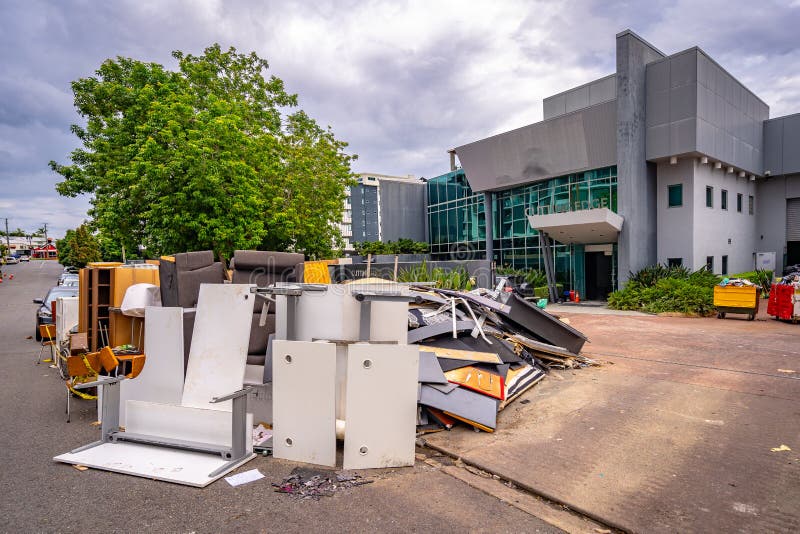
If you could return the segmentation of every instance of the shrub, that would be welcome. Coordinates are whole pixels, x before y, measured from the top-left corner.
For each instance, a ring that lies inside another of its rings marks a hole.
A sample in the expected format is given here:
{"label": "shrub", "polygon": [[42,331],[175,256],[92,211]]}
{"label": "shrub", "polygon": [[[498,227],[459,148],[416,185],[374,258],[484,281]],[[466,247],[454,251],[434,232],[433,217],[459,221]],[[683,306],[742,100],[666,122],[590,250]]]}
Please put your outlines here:
{"label": "shrub", "polygon": [[643,311],[652,313],[679,312],[704,316],[713,312],[713,288],[721,279],[703,268],[693,272],[684,267],[670,267],[663,265],[653,265],[631,274],[627,286],[622,290],[613,293],[609,296],[608,307],[614,309]]}
{"label": "shrub", "polygon": [[434,282],[437,288],[445,289],[464,290],[469,290],[473,289],[474,285],[473,281],[466,270],[462,267],[448,271],[440,267],[429,270],[425,261],[409,269],[401,269],[398,273],[397,282]]}

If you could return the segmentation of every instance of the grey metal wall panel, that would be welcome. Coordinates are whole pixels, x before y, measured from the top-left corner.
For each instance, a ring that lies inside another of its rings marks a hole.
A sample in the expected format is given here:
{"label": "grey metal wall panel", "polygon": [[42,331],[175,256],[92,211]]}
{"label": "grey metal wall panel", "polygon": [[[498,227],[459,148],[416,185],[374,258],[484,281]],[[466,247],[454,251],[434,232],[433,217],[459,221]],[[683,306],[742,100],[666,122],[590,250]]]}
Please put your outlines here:
{"label": "grey metal wall panel", "polygon": [[685,119],[694,118],[697,114],[697,85],[693,83],[673,88],[669,93],[669,104],[670,112],[669,117],[671,122],[681,121]]}
{"label": "grey metal wall panel", "polygon": [[[646,113],[647,127],[668,124],[670,120],[670,94],[669,90],[659,91],[652,90],[648,84],[647,92]],[[665,152],[669,147],[664,147]]]}
{"label": "grey metal wall panel", "polygon": [[601,103],[616,99],[616,75],[613,74],[558,94],[543,99],[543,119],[547,120]]}
{"label": "grey metal wall panel", "polygon": [[593,105],[613,100],[616,98],[616,76],[615,75],[598,80],[589,86],[590,92],[590,100],[589,104]]}
{"label": "grey metal wall panel", "polygon": [[406,183],[387,180],[380,180],[380,206],[381,236],[383,241],[395,241],[401,238],[405,238],[420,241],[426,241],[425,229],[426,213],[425,193],[426,185],[418,182]]}
{"label": "grey metal wall panel", "polygon": [[608,141],[608,137],[615,137],[616,125],[616,103],[612,101],[527,126],[459,147],[456,151],[471,187],[475,191],[501,190],[516,185],[589,169],[608,166],[616,164],[616,146]]}
{"label": "grey metal wall panel", "polygon": [[590,98],[589,99],[590,92],[588,86],[583,86],[566,93],[566,113],[568,113],[582,109],[589,106]]}
{"label": "grey metal wall panel", "polygon": [[564,94],[563,94],[543,99],[543,118],[546,120],[566,113],[566,98]]}
{"label": "grey metal wall panel", "polygon": [[786,212],[787,216],[786,229],[786,237],[787,241],[800,241],[800,198],[787,199],[787,205]]}
{"label": "grey metal wall panel", "polygon": [[670,88],[676,88],[685,85],[695,83],[697,79],[697,55],[694,50],[690,50],[676,54],[670,57]]}
{"label": "grey metal wall panel", "polygon": [[800,114],[787,117],[783,122],[783,143],[782,148],[783,170],[785,174],[800,172]]}
{"label": "grey metal wall panel", "polygon": [[[697,47],[647,64],[647,113],[656,115],[647,118],[648,134],[646,153],[649,160],[659,160],[670,156],[691,153],[699,153],[749,173],[762,174],[761,150],[763,145],[761,125],[768,115],[768,107]],[[662,89],[667,74],[669,78],[669,97],[670,144],[668,148],[663,145],[663,133],[652,129],[663,122],[665,94],[657,89]],[[687,119],[694,119],[694,133],[690,133]]]}

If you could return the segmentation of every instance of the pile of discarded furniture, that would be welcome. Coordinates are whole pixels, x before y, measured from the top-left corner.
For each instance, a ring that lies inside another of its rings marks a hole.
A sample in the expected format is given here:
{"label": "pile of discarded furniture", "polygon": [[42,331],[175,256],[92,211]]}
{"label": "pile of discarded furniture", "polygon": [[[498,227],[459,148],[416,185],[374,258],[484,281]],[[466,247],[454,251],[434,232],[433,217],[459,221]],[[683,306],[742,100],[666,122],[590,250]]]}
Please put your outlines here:
{"label": "pile of discarded furniture", "polygon": [[420,345],[420,386],[418,423],[420,433],[448,429],[460,421],[480,430],[491,432],[497,427],[497,413],[541,380],[549,367],[562,369],[594,365],[594,361],[579,354],[586,339],[584,335],[514,292],[506,292],[502,286],[494,291],[481,290],[462,292],[419,286],[412,287],[411,294],[415,299],[408,312],[409,325],[408,340]]}
{"label": "pile of discarded furniture", "polygon": [[[90,378],[71,384],[74,391],[98,390],[99,440],[56,457],[56,461],[201,487],[207,485],[256,456],[254,451],[267,449],[277,458],[350,470],[413,465],[417,433],[449,428],[460,422],[491,433],[497,426],[497,413],[539,381],[550,368],[568,369],[595,364],[579,353],[587,338],[569,325],[502,287],[464,292],[438,289],[424,284],[403,284],[377,279],[352,280],[341,284],[304,284],[302,254],[236,250],[229,272],[208,252],[184,253],[160,260],[158,299],[139,298],[140,306],[127,306],[143,317],[142,367],[137,374],[109,372],[110,364]],[[254,425],[258,428],[258,443],[254,443]],[[142,291],[133,283],[127,292]],[[343,444],[337,456],[337,440]]]}

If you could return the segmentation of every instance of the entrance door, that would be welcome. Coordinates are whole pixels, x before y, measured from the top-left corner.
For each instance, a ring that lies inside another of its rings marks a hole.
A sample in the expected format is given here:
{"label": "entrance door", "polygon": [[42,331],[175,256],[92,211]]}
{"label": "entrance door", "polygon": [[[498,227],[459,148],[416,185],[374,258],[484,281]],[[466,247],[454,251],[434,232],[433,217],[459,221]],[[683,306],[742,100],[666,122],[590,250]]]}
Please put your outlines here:
{"label": "entrance door", "polygon": [[787,251],[786,266],[791,265],[800,264],[800,241],[788,241],[787,244]]}
{"label": "entrance door", "polygon": [[581,298],[587,300],[607,300],[609,294],[613,291],[612,284],[612,256],[607,255],[603,252],[585,252],[585,288],[586,294]]}

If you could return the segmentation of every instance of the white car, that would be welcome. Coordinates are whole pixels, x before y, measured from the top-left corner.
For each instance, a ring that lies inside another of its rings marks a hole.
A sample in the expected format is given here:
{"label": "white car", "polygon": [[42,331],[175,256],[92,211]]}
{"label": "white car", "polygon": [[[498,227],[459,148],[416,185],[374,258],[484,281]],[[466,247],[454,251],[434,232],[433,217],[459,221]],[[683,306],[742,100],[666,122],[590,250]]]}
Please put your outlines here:
{"label": "white car", "polygon": [[5,259],[5,263],[10,265],[11,264],[18,264],[19,262],[19,260],[14,256],[6,256]]}
{"label": "white car", "polygon": [[19,257],[19,261],[22,262],[28,262],[30,261],[30,257],[26,255],[22,255]]}

